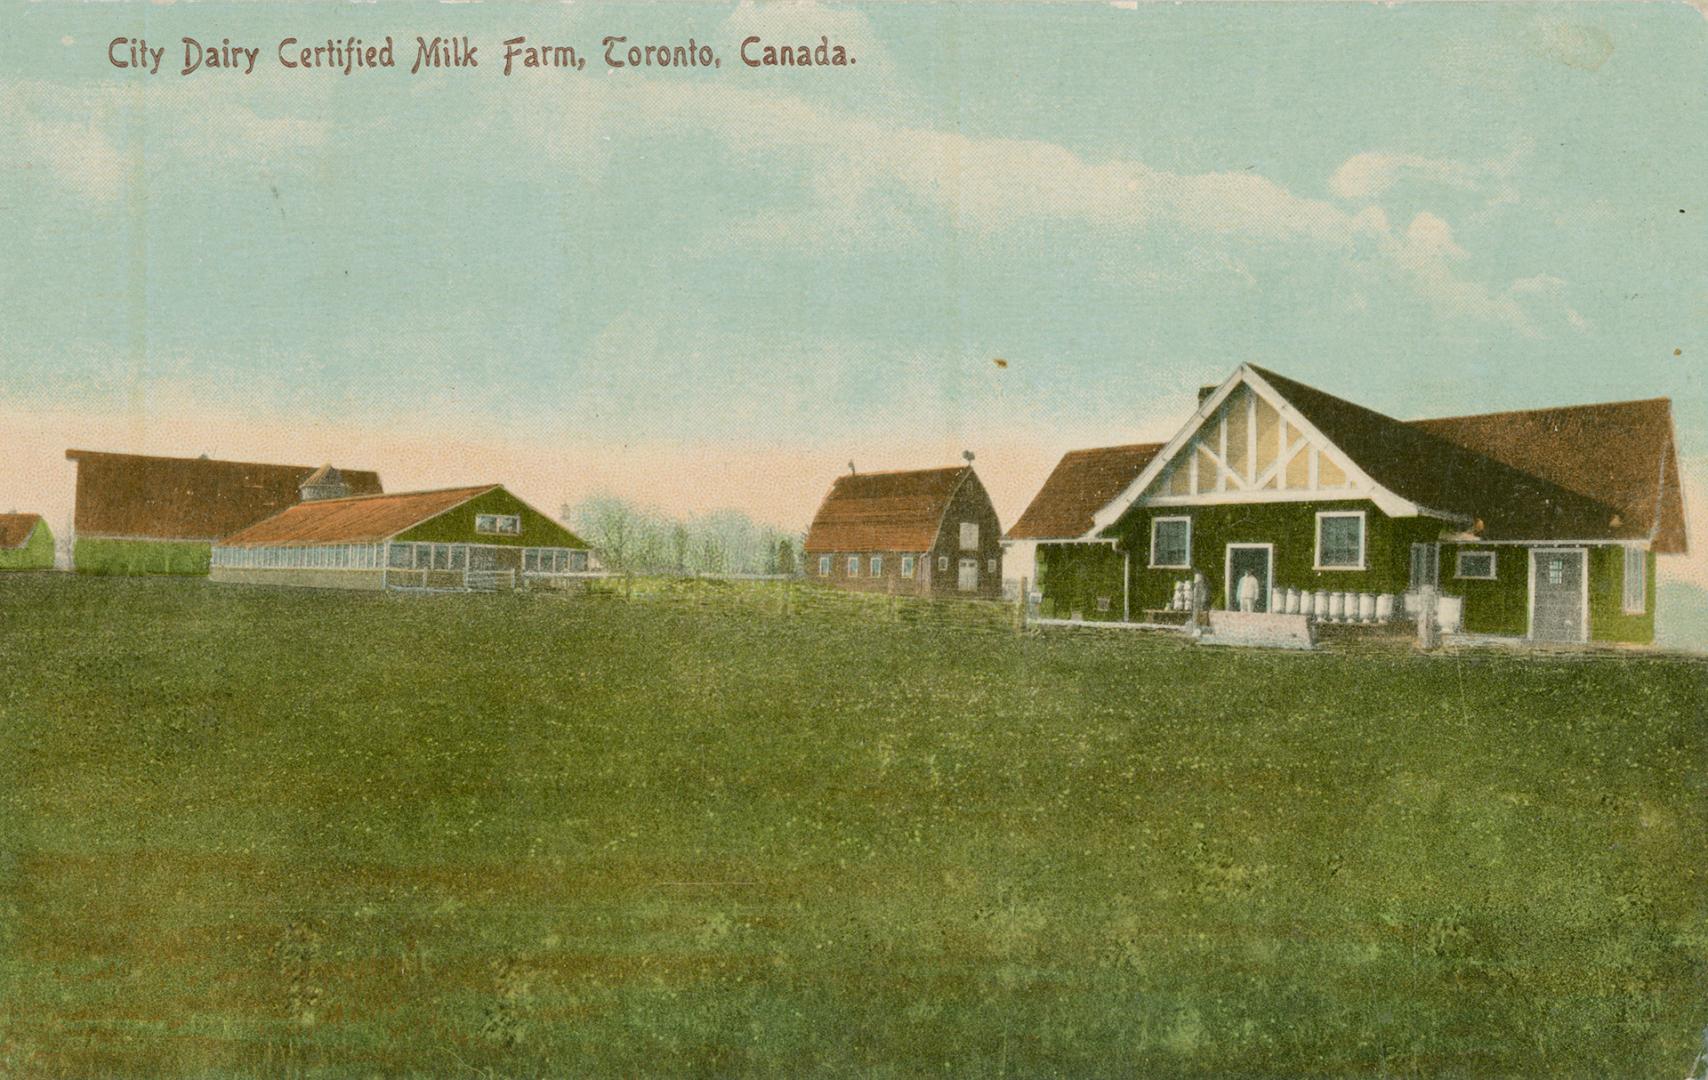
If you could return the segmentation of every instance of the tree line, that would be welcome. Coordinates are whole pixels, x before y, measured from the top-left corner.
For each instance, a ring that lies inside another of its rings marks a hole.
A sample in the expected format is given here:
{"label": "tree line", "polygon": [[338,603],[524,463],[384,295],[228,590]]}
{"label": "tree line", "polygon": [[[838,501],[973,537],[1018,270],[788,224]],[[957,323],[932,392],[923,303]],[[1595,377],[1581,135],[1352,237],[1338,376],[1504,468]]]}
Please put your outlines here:
{"label": "tree line", "polygon": [[687,574],[740,574],[793,575],[799,572],[802,537],[773,526],[757,523],[739,510],[720,510],[684,519],[608,494],[596,494],[573,504],[563,504],[560,514],[562,522],[592,547],[601,565],[607,570],[632,573]]}

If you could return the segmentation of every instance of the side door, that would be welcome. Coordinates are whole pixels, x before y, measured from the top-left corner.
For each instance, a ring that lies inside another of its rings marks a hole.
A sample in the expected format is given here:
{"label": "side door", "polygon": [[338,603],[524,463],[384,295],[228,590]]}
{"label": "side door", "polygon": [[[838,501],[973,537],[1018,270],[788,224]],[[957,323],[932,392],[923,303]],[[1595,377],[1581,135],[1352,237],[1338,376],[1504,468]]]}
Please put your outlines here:
{"label": "side door", "polygon": [[1536,549],[1531,552],[1531,639],[1539,641],[1577,643],[1588,639],[1586,606],[1587,592],[1587,553],[1582,549]]}
{"label": "side door", "polygon": [[978,560],[974,558],[961,558],[959,562],[958,580],[957,587],[960,592],[976,591],[978,587],[979,573]]}

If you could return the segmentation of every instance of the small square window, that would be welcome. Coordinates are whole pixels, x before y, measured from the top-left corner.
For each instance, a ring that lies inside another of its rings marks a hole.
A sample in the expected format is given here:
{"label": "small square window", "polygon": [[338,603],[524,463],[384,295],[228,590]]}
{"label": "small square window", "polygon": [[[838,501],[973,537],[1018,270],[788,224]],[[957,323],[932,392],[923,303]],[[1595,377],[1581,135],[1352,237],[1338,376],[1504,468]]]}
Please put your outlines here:
{"label": "small square window", "polygon": [[1492,551],[1460,551],[1457,556],[1456,576],[1461,579],[1474,579],[1491,580],[1496,578],[1496,554]]}
{"label": "small square window", "polygon": [[1098,596],[1096,599],[1096,607],[1099,612],[1108,612],[1111,607],[1111,598],[1107,596]]}

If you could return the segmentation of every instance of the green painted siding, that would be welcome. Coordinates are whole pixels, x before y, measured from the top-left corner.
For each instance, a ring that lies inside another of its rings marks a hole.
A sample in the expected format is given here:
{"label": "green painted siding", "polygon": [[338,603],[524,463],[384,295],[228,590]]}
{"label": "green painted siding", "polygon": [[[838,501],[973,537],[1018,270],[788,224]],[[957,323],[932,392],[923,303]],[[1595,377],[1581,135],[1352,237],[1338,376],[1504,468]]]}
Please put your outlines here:
{"label": "green painted siding", "polygon": [[75,541],[73,555],[76,572],[99,575],[206,575],[209,568],[211,546],[208,542],[185,541],[119,540],[91,538],[79,538]]}
{"label": "green painted siding", "polygon": [[[417,525],[393,539],[400,541],[477,544],[516,547],[549,547],[586,548],[585,544],[562,525],[539,513],[500,487]],[[506,536],[477,533],[475,529],[476,514],[520,514],[522,525],[521,534]]]}
{"label": "green painted siding", "polygon": [[1591,639],[1595,641],[1642,644],[1652,644],[1654,637],[1655,585],[1656,565],[1654,552],[1646,553],[1646,593],[1643,614],[1628,615],[1623,612],[1624,567],[1623,547],[1603,546],[1591,549],[1589,570]]}
{"label": "green painted siding", "polygon": [[[1108,544],[1041,544],[1037,549],[1037,589],[1044,596],[1039,613],[1042,617],[1067,619],[1078,615],[1087,621],[1120,621],[1123,615],[1122,573],[1123,557]],[[1098,611],[1099,597],[1108,597],[1107,611]]]}
{"label": "green painted siding", "polygon": [[[1443,595],[1463,597],[1463,629],[1470,633],[1498,636],[1521,637],[1528,633],[1529,571],[1529,548],[1520,546],[1493,546],[1442,544],[1438,584]],[[1460,551],[1491,552],[1496,555],[1496,576],[1492,579],[1458,579],[1457,574],[1457,556]]]}
{"label": "green painted siding", "polygon": [[[1529,632],[1530,547],[1520,546],[1443,545],[1440,578],[1443,594],[1464,597],[1464,629],[1472,633],[1524,638]],[[1622,546],[1602,545],[1589,548],[1589,600],[1591,641],[1644,644],[1654,641],[1655,581],[1655,555],[1646,553],[1647,573],[1645,612],[1628,616],[1623,611],[1624,559]],[[1458,551],[1494,551],[1497,556],[1497,577],[1493,580],[1458,579],[1456,575]]]}
{"label": "green painted siding", "polygon": [[[1130,514],[1110,530],[1132,554],[1133,618],[1141,619],[1144,611],[1167,607],[1176,582],[1200,570],[1209,584],[1211,607],[1225,608],[1226,546],[1231,543],[1273,543],[1275,587],[1401,594],[1409,585],[1411,543],[1438,539],[1443,523],[1431,518],[1389,518],[1369,501],[1341,500],[1181,507],[1144,507]],[[1359,510],[1365,511],[1365,570],[1314,570],[1317,512]],[[1150,568],[1151,519],[1181,516],[1192,518],[1191,569]]]}
{"label": "green painted siding", "polygon": [[54,542],[52,534],[44,520],[36,525],[24,546],[20,548],[0,550],[0,571],[11,570],[34,570],[51,569],[54,564]]}

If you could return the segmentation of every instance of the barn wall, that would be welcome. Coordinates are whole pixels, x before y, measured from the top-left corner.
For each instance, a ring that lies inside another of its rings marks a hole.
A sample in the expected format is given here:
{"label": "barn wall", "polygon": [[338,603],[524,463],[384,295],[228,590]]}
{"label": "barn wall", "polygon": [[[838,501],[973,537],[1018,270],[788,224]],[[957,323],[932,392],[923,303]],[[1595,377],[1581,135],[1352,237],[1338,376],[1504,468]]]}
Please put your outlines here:
{"label": "barn wall", "polygon": [[77,573],[97,575],[206,575],[210,569],[211,543],[203,541],[126,540],[78,537],[74,543],[73,560]]}
{"label": "barn wall", "polygon": [[378,590],[384,588],[384,570],[291,569],[237,568],[215,567],[210,570],[210,580],[223,583],[359,590]]}
{"label": "barn wall", "polygon": [[52,569],[54,564],[54,542],[52,534],[46,523],[42,522],[36,525],[24,546],[16,549],[0,549],[0,570],[33,570]]}
{"label": "barn wall", "polygon": [[[398,541],[477,544],[510,547],[547,547],[586,548],[586,544],[560,524],[535,510],[507,491],[495,489],[417,525],[393,538]],[[520,514],[522,527],[521,535],[505,536],[475,532],[476,514]]]}
{"label": "barn wall", "polygon": [[[970,473],[957,490],[944,514],[938,537],[930,554],[932,575],[929,588],[935,596],[1000,599],[1002,594],[1003,557],[1001,525],[986,491],[974,473]],[[979,588],[971,593],[958,590],[958,560],[964,557],[977,558],[979,565]],[[971,521],[979,524],[979,544],[976,550],[962,551],[959,542],[960,523]],[[937,559],[945,554],[949,557],[949,570],[945,572],[937,569]],[[996,568],[993,573],[988,567],[994,558]]]}
{"label": "barn wall", "polygon": [[[807,552],[806,559],[806,578],[811,581],[853,591],[906,595],[922,595],[930,592],[931,569],[926,566],[928,556],[917,552],[915,571],[912,577],[902,577],[900,572],[901,560],[905,553],[895,552]],[[860,556],[860,574],[851,578],[847,573],[847,558],[852,555]],[[870,574],[870,560],[873,555],[882,555],[883,561],[882,573],[875,577]],[[819,574],[819,559],[826,554],[831,558],[830,574]]]}

